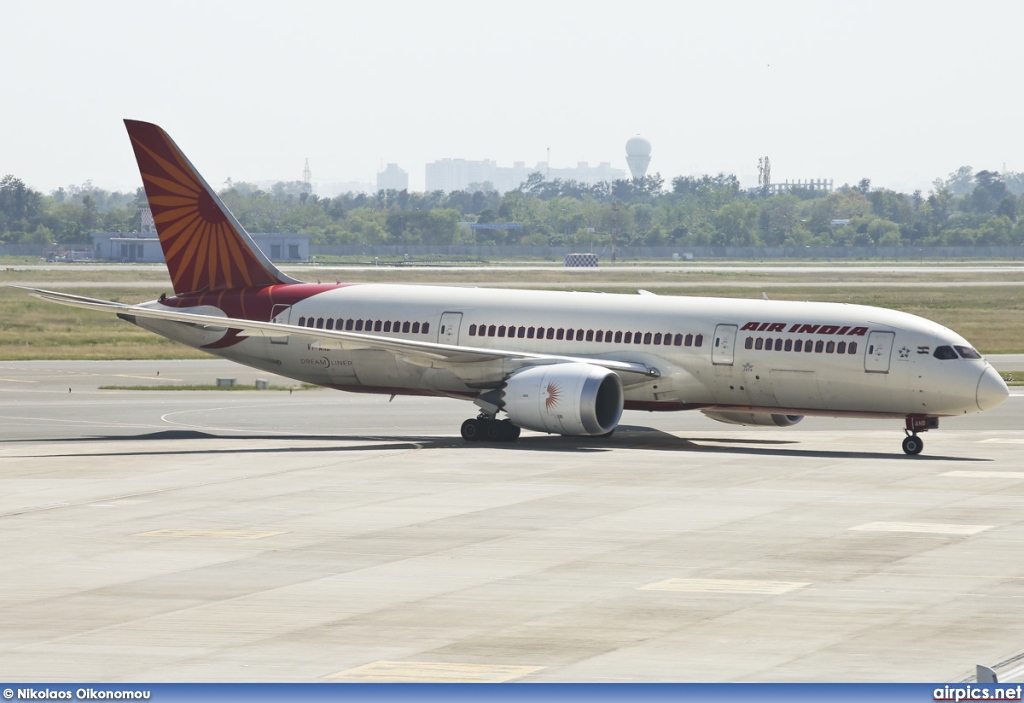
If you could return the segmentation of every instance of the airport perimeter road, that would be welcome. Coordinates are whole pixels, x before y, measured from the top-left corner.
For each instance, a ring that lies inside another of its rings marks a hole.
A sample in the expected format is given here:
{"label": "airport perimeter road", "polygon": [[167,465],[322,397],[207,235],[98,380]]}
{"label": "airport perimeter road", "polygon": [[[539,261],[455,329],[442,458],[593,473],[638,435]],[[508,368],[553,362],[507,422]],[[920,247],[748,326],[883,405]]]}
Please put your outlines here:
{"label": "airport perimeter road", "polygon": [[174,392],[98,390],[99,386],[213,381],[228,375],[248,384],[267,375],[213,360],[141,362],[0,362],[0,679],[12,681],[363,681],[371,680],[520,681],[957,681],[971,676],[978,662],[1010,674],[1024,646],[1024,388],[993,412],[951,420],[926,435],[924,455],[904,457],[900,422],[809,420],[786,430],[719,425],[696,413],[629,413],[611,440],[578,440],[528,433],[512,446],[466,445],[456,433],[474,406],[444,399],[365,396],[327,391]]}

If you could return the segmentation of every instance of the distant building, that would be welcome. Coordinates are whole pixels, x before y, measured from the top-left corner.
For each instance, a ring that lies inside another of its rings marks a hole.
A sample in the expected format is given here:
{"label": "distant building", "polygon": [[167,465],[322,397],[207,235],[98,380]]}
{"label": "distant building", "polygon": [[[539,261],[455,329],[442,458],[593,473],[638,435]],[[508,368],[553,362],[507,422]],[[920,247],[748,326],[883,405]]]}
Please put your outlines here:
{"label": "distant building", "polygon": [[378,172],[376,179],[378,191],[382,190],[386,191],[391,190],[399,191],[408,190],[408,174],[395,163],[388,163],[384,171]]}
{"label": "distant building", "polygon": [[438,190],[449,192],[487,186],[501,193],[515,190],[533,174],[539,172],[548,180],[558,179],[576,181],[590,185],[602,182],[608,182],[626,178],[626,172],[612,167],[610,162],[602,162],[597,167],[581,161],[575,168],[550,168],[546,162],[540,162],[532,167],[527,167],[524,162],[516,162],[510,167],[501,167],[491,160],[476,161],[450,158],[426,164],[425,176],[425,188],[427,192]]}
{"label": "distant building", "polygon": [[[97,232],[89,234],[93,241],[93,251],[95,259],[123,262],[142,262],[161,263],[165,261],[160,242],[154,233],[103,233]],[[309,260],[311,234],[282,234],[259,233],[250,235],[259,248],[274,262],[301,262]]]}
{"label": "distant building", "polygon": [[810,180],[798,180],[791,183],[788,179],[785,183],[768,183],[769,193],[776,194],[788,193],[794,190],[808,190],[829,193],[833,192],[833,179],[812,179]]}

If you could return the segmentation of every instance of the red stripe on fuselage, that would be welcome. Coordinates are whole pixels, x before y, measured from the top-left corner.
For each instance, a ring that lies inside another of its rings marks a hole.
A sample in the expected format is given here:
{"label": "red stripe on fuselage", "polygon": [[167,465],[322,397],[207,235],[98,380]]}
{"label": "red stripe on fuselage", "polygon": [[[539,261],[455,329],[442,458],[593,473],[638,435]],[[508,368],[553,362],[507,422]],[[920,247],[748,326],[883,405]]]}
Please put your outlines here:
{"label": "red stripe on fuselage", "polygon": [[[359,284],[326,284],[300,283],[298,284],[279,284],[268,286],[227,290],[210,293],[191,294],[166,298],[160,303],[173,308],[190,308],[202,306],[212,306],[221,310],[229,317],[266,322],[271,320],[275,305],[292,305],[324,292]],[[220,340],[204,347],[211,349],[227,348],[246,339],[238,336],[238,330],[232,329]]]}

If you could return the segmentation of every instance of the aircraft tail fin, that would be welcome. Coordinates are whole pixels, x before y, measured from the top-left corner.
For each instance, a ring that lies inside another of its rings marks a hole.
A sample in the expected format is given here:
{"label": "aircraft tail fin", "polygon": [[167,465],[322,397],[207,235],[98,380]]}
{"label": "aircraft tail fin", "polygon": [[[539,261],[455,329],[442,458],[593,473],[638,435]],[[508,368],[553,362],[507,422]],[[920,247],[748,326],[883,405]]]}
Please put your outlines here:
{"label": "aircraft tail fin", "polygon": [[209,292],[247,287],[300,282],[285,275],[273,265],[164,130],[156,125],[139,121],[125,120],[175,293]]}

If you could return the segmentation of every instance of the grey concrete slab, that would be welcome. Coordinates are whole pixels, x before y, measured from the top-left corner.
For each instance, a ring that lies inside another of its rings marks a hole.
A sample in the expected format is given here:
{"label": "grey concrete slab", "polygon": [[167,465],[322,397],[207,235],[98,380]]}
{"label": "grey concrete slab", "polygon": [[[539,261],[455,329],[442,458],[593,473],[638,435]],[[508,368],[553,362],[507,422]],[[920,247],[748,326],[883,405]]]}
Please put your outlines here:
{"label": "grey concrete slab", "polygon": [[[968,678],[977,662],[997,666],[1024,650],[1024,473],[1018,457],[1024,441],[1022,391],[993,412],[943,421],[942,430],[926,433],[924,455],[904,457],[900,422],[809,419],[792,428],[743,428],[717,424],[698,414],[625,413],[622,429],[610,440],[582,440],[527,433],[513,446],[465,445],[457,428],[473,407],[446,399],[361,396],[320,390],[207,392],[98,390],[103,385],[206,383],[230,375],[247,385],[268,375],[214,360],[134,362],[0,362],[0,678],[9,680],[196,681],[342,681],[374,671],[457,680],[515,675],[526,681],[941,681]],[[856,529],[874,523],[912,523],[933,531],[915,532]],[[644,586],[685,579],[688,588],[647,590]],[[777,582],[798,585],[773,593]]]}

